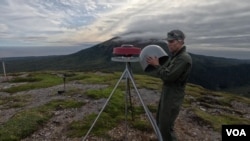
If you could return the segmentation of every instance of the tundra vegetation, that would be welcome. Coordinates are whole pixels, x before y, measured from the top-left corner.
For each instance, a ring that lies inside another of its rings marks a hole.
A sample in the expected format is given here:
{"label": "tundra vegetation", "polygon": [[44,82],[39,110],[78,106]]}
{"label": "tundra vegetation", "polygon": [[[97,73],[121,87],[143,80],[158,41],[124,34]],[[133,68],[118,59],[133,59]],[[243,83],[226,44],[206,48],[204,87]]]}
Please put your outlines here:
{"label": "tundra vegetation", "polygon": [[[72,108],[76,109],[85,106],[86,102],[78,99],[77,97],[83,97],[90,100],[106,99],[110,94],[119,78],[120,78],[121,72],[83,72],[61,71],[43,71],[39,72],[15,73],[9,75],[9,80],[3,81],[2,84],[13,84],[9,87],[0,87],[0,110],[17,109],[15,113],[5,121],[0,121],[0,141],[15,141],[23,139],[30,136],[36,131],[42,128],[54,115],[55,111]],[[249,107],[250,105],[250,99],[224,92],[209,90],[197,85],[192,84],[188,84],[186,88],[186,96],[182,108],[187,109],[194,114],[191,118],[203,126],[209,126],[216,132],[221,133],[221,124],[250,124],[249,111],[235,107],[233,103],[239,103],[244,106]],[[129,128],[148,133],[153,133],[153,129],[148,121],[140,102],[133,104],[133,118],[132,113],[129,109],[129,116],[125,117],[124,110],[125,109],[124,98],[126,87],[126,83],[120,83],[110,101],[91,132],[91,136],[99,137],[100,138],[113,139],[112,135],[110,131],[115,128],[124,123],[125,119],[127,118]],[[95,112],[84,116],[77,120],[75,120],[66,125],[66,129],[63,130],[68,138],[82,138],[87,132],[96,117],[98,113]],[[26,92],[37,89],[47,88],[63,84],[63,78],[65,78],[67,90],[57,99],[51,97],[58,96],[57,90],[50,93],[51,99],[43,104],[36,106],[28,106],[35,98]],[[161,80],[155,77],[147,75],[136,75],[135,73],[134,78],[138,89],[143,89],[152,90],[160,93],[161,87]],[[77,88],[68,88],[67,85],[72,82],[84,85],[106,85],[102,88],[96,89],[81,90]],[[150,111],[155,115],[157,108],[157,104],[148,104]]]}

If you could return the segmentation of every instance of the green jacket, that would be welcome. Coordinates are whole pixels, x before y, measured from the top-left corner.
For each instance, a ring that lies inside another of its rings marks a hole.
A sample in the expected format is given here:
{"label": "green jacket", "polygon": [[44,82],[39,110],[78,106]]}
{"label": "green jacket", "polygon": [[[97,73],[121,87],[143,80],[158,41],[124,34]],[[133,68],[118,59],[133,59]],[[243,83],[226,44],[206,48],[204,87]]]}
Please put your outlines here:
{"label": "green jacket", "polygon": [[168,84],[172,86],[173,85],[177,86],[184,87],[186,83],[191,70],[192,62],[191,56],[186,52],[186,47],[184,46],[179,52],[174,55],[163,65],[159,67],[158,68],[157,73],[159,77],[163,80],[164,84],[164,85],[168,85]]}
{"label": "green jacket", "polygon": [[160,65],[157,69],[157,74],[162,80],[163,81],[162,92],[159,104],[158,109],[156,120],[160,130],[161,130],[164,141],[167,140],[171,140],[171,138],[170,138],[175,119],[177,118],[178,114],[184,98],[185,92],[185,86],[191,70],[192,64],[192,59],[190,55],[186,52],[186,47],[184,46],[181,50],[166,61],[166,63],[161,66]]}
{"label": "green jacket", "polygon": [[159,67],[158,67],[157,71],[157,75],[162,79],[163,83],[163,92],[164,96],[169,97],[183,97],[184,95],[184,91],[187,80],[191,71],[192,63],[192,59],[190,55],[186,52],[186,48],[185,45],[182,49],[166,61],[166,63]]}

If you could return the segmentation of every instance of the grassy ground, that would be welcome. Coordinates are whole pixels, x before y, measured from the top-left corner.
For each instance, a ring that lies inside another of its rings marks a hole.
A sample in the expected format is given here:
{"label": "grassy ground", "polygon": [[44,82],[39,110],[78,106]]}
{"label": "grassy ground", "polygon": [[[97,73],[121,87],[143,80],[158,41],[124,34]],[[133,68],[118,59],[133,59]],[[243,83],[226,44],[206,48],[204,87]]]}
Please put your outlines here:
{"label": "grassy ground", "polygon": [[[85,91],[80,95],[84,95],[93,100],[107,98],[111,92],[115,84],[120,77],[121,73],[117,72],[112,73],[90,72],[32,72],[34,73],[29,73],[25,76],[19,74],[15,74],[15,78],[9,81],[9,83],[23,83],[23,84],[0,90],[11,94],[9,97],[2,97],[0,100],[0,109],[17,108],[26,106],[33,99],[28,96],[18,96],[14,94],[18,92],[49,87],[61,84],[64,76],[67,83],[71,81],[77,81],[82,84],[104,84],[108,86],[107,88]],[[234,101],[250,105],[250,99],[222,92],[214,92],[192,84],[188,84],[186,88],[187,97],[183,104],[183,108],[190,108],[195,114],[197,118],[206,124],[211,126],[216,131],[220,132],[221,128],[221,124],[250,124],[250,119],[244,118],[241,111],[237,111],[237,109],[233,108],[231,102]],[[54,115],[51,113],[59,108],[63,109],[66,108],[75,108],[83,106],[85,104],[72,99],[67,100],[53,100],[39,107],[28,109],[18,112],[6,122],[0,125],[0,140],[19,140],[28,136],[41,127]],[[123,82],[118,88],[96,124],[95,128],[91,134],[97,136],[105,137],[109,139],[112,138],[108,135],[108,131],[112,129],[125,120],[124,111],[124,93],[125,85]],[[74,121],[68,125],[67,134],[68,137],[80,137],[84,136],[96,117],[96,114],[91,114],[78,121]],[[154,77],[142,75],[134,75],[135,80],[138,85],[138,88],[144,88],[160,92],[161,88],[161,80]],[[141,106],[135,106],[134,112],[137,117],[133,121],[129,115],[128,119],[130,126],[134,128],[142,131],[150,128],[149,123],[139,115],[144,113]],[[204,107],[207,109],[219,109],[224,112],[215,114],[215,113],[203,110],[198,107]],[[71,89],[64,94],[68,96],[72,96],[78,92],[77,90]],[[157,109],[157,105],[150,105],[149,108],[155,113]],[[192,105],[196,102],[196,107]]]}
{"label": "grassy ground", "polygon": [[53,100],[46,104],[45,105],[30,109],[25,110],[17,113],[10,119],[6,122],[4,124],[0,125],[0,137],[1,141],[19,140],[31,134],[38,129],[47,121],[53,116],[52,111],[56,110],[58,108],[63,108],[61,109],[68,108],[76,108],[82,106],[83,106],[84,103],[71,100]]}

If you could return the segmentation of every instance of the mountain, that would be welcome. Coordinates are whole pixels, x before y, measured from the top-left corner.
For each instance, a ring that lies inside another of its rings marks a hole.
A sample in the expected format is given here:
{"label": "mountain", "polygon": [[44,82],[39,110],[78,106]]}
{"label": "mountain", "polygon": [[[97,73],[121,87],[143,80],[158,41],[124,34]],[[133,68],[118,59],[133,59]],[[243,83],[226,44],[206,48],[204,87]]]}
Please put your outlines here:
{"label": "mountain", "polygon": [[[111,57],[115,56],[112,53],[114,47],[119,47],[123,44],[131,44],[138,47],[142,48],[150,44],[155,44],[161,46],[168,54],[167,44],[161,41],[154,39],[143,40],[139,39],[123,39],[119,37],[116,37],[94,46],[69,55],[52,56],[34,57],[24,57],[8,58],[4,58],[7,73],[16,72],[40,71],[43,70],[62,70],[85,71],[122,71],[124,68],[124,63],[111,61]],[[250,86],[250,77],[249,73],[250,69],[250,60],[245,60],[231,59],[191,54],[193,61],[193,67],[189,81],[191,83],[197,84],[209,89],[216,90],[223,90],[230,89],[238,87],[246,86]],[[132,67],[134,72],[139,73],[144,73],[139,63],[132,63]],[[243,94],[250,95],[250,90],[246,89]]]}

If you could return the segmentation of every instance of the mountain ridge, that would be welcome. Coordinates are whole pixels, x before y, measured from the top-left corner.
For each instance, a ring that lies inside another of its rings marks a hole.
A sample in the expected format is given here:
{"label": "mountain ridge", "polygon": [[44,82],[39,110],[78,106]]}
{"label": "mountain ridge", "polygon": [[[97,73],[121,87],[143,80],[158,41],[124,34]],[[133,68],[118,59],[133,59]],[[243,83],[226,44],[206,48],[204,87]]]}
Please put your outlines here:
{"label": "mountain ridge", "polygon": [[[133,39],[123,40],[119,37],[115,37],[111,39],[90,47],[71,54],[65,55],[35,57],[6,58],[5,61],[7,72],[12,73],[16,72],[50,70],[60,70],[83,71],[122,71],[124,68],[124,63],[112,62],[111,59],[114,55],[113,54],[113,48],[121,46],[123,44],[131,44],[137,47],[142,48],[148,45],[153,44],[161,46],[165,51],[169,54],[166,43],[160,40],[152,39],[145,40]],[[214,90],[222,90],[230,88],[243,86],[246,85],[250,85],[250,77],[248,73],[250,69],[250,60],[231,59],[219,57],[215,57],[199,55],[190,53],[193,59],[193,66],[189,82],[200,85],[206,88]],[[144,73],[139,63],[132,63],[132,68],[135,73]],[[247,95],[250,91],[250,90],[246,90]]]}

